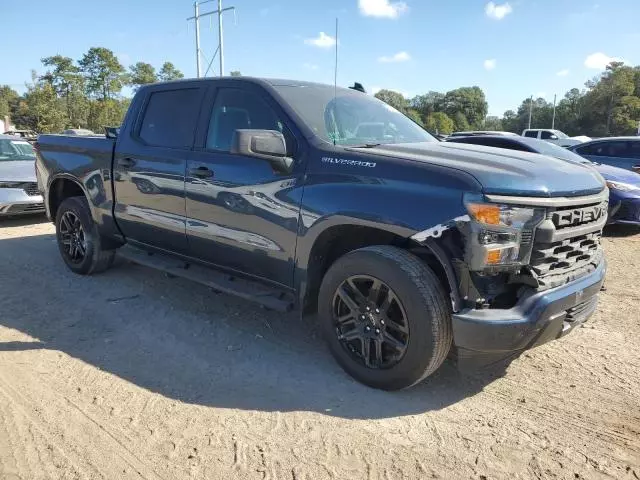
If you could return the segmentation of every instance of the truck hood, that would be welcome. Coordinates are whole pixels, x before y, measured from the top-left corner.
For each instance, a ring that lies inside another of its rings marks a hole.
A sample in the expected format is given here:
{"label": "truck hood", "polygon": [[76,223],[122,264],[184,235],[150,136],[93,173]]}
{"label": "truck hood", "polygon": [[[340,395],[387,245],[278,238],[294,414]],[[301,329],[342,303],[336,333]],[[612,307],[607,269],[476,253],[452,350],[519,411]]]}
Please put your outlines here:
{"label": "truck hood", "polygon": [[35,164],[35,160],[29,160],[25,161],[0,161],[0,182],[36,182]]}
{"label": "truck hood", "polygon": [[588,195],[601,192],[605,187],[602,177],[590,166],[532,153],[509,150],[469,144],[438,142],[426,143],[392,144],[382,145],[369,149],[370,153],[386,157],[407,159],[456,169],[469,173],[480,183],[485,194],[543,197],[572,196]]}
{"label": "truck hood", "polygon": [[640,186],[640,174],[624,169],[603,164],[594,164],[593,166],[603,177],[606,180],[616,181],[626,183],[633,185]]}

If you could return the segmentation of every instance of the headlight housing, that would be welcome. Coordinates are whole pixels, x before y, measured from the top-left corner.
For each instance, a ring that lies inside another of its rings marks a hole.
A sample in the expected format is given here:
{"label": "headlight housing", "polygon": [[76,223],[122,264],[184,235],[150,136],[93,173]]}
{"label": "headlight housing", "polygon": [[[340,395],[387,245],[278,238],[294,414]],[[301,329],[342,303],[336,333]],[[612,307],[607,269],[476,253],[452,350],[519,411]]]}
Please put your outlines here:
{"label": "headlight housing", "polygon": [[519,266],[529,262],[531,253],[533,232],[535,228],[544,218],[544,209],[487,203],[479,201],[467,201],[465,204],[471,219],[466,259],[471,271],[480,271],[494,268]]}
{"label": "headlight housing", "polygon": [[609,189],[616,190],[624,192],[635,191],[640,191],[640,186],[630,184],[622,182],[614,181],[605,181]]}

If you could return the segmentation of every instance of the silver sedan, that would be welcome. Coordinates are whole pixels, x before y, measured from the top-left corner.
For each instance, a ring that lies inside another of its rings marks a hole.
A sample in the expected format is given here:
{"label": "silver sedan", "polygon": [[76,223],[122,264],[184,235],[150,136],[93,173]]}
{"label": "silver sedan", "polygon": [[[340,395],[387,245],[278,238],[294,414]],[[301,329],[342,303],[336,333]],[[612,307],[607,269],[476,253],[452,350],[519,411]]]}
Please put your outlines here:
{"label": "silver sedan", "polygon": [[33,147],[27,142],[14,136],[0,135],[0,217],[13,215],[32,214],[40,214],[45,212],[43,198],[38,188],[35,171],[35,153]]}

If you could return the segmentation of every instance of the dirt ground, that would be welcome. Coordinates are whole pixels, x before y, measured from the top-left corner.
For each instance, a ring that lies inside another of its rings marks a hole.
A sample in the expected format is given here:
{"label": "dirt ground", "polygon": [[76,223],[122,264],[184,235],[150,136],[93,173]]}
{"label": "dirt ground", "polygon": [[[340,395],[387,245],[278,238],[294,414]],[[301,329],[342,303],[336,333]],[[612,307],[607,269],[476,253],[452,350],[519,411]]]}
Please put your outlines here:
{"label": "dirt ground", "polygon": [[126,263],[101,275],[84,278],[68,272],[59,257],[51,225],[39,218],[0,222],[0,480],[77,479],[349,479],[583,479],[640,479],[640,232],[616,228],[603,239],[610,264],[607,285],[596,316],[569,336],[525,353],[505,370],[462,375],[447,364],[433,377],[412,390],[394,393],[371,390],[351,380],[333,361],[315,332],[312,321],[276,314],[194,284]]}

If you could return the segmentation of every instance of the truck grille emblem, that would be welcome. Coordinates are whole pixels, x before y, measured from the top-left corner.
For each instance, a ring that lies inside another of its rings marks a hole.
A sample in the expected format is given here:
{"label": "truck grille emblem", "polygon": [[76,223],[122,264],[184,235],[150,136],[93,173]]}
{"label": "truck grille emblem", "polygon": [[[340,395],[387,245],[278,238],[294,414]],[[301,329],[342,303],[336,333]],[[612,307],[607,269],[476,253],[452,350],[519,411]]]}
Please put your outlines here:
{"label": "truck grille emblem", "polygon": [[593,206],[563,211],[554,212],[552,216],[553,223],[558,227],[563,227],[595,222],[596,221],[607,215],[608,202],[604,202],[603,203]]}

